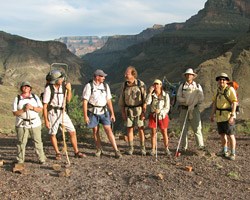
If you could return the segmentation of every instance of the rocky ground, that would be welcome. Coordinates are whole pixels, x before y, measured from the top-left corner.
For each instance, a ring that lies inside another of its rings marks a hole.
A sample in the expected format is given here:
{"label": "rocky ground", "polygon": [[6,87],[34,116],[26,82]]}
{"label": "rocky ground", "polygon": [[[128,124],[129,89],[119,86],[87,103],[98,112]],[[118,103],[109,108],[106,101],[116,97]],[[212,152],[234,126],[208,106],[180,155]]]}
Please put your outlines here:
{"label": "rocky ground", "polygon": [[[163,153],[162,142],[158,141],[158,158],[147,156],[143,157],[139,155],[139,148],[136,149],[136,154],[132,156],[123,155],[122,159],[118,160],[114,158],[114,154],[109,143],[104,143],[105,154],[100,158],[94,157],[95,149],[92,140],[79,141],[79,148],[86,153],[88,157],[81,159],[77,159],[73,157],[72,146],[68,147],[69,157],[71,165],[66,168],[66,156],[60,161],[54,160],[54,153],[51,144],[47,139],[44,143],[45,152],[48,158],[46,165],[39,165],[34,151],[32,142],[29,142],[27,147],[25,169],[21,173],[13,171],[16,149],[16,140],[15,135],[0,135],[0,160],[4,162],[0,169],[0,195],[2,200],[13,199],[105,199],[178,199],[249,199],[250,193],[250,164],[249,160],[250,148],[250,134],[237,134],[237,157],[235,162],[215,155],[219,148],[219,136],[214,132],[207,137],[206,141],[208,152],[199,152],[195,151],[194,142],[194,138],[190,136],[190,150],[179,157],[174,157],[174,152],[178,142],[178,137],[170,137],[170,148],[173,153],[172,157],[166,157]],[[123,153],[126,147],[126,142],[117,137],[118,145]],[[54,170],[55,164],[62,168],[58,171]],[[186,166],[192,166],[192,171],[187,170]],[[150,140],[147,140],[147,146],[149,150]],[[137,137],[136,144],[139,144]]]}

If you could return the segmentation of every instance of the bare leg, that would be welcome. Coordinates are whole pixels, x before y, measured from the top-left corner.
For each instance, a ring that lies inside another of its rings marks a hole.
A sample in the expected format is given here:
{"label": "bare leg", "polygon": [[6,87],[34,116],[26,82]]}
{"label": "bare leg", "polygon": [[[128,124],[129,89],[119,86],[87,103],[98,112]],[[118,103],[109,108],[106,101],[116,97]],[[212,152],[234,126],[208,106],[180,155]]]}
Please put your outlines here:
{"label": "bare leg", "polygon": [[140,140],[141,141],[141,145],[145,146],[144,145],[145,139],[144,131],[144,127],[138,127]]}
{"label": "bare leg", "polygon": [[99,131],[99,126],[97,126],[92,129],[93,131],[93,135],[95,143],[97,149],[101,149],[101,141]]}
{"label": "bare leg", "polygon": [[51,135],[50,137],[52,145],[56,153],[57,154],[61,153],[60,152],[58,147],[56,135]]}
{"label": "bare leg", "polygon": [[75,153],[78,153],[79,152],[77,142],[76,132],[69,132],[70,136],[71,143],[73,147]]}
{"label": "bare leg", "polygon": [[106,126],[103,126],[105,131],[112,146],[115,151],[117,151],[118,150],[114,135],[113,133],[110,125]]}
{"label": "bare leg", "polygon": [[156,129],[154,128],[150,129],[152,130],[151,133],[151,146],[152,150],[155,150],[156,146]]}
{"label": "bare leg", "polygon": [[167,129],[161,129],[161,132],[163,136],[163,141],[165,149],[166,148],[168,148],[168,142],[169,144],[168,138]]}

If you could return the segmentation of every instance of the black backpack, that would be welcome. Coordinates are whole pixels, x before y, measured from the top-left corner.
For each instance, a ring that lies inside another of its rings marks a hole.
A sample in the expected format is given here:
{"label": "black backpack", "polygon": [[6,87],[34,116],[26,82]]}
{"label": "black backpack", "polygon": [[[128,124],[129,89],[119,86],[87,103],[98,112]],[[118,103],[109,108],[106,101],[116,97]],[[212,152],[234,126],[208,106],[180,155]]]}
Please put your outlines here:
{"label": "black backpack", "polygon": [[[18,94],[17,97],[17,105],[18,105],[21,99],[21,95]],[[34,98],[36,101],[37,103],[38,101],[34,93],[31,93],[33,99]]]}
{"label": "black backpack", "polygon": [[[50,99],[48,103],[48,110],[50,110],[54,107],[51,106],[52,99],[54,98],[55,92],[55,88],[54,90],[53,84],[48,84],[44,87],[47,88],[45,87],[50,87],[51,95],[50,94]],[[56,93],[57,94],[61,94],[65,95],[66,91],[66,85],[64,84],[62,84],[62,88],[63,92],[61,93]],[[44,93],[41,93],[40,98],[43,103],[43,97]],[[68,104],[66,101],[66,112],[68,112]]]}

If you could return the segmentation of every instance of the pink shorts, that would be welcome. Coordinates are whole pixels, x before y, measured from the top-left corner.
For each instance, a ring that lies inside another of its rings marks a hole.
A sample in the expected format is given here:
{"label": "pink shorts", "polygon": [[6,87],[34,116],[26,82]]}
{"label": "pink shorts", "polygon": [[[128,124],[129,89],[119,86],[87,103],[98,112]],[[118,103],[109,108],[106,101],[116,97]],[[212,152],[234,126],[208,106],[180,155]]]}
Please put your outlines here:
{"label": "pink shorts", "polygon": [[[158,120],[158,126],[160,129],[164,129],[168,128],[169,122],[169,118],[167,114],[166,117],[164,119],[160,120]],[[148,124],[149,128],[156,128],[156,121],[155,114],[153,113],[151,113],[149,117],[149,122]]]}

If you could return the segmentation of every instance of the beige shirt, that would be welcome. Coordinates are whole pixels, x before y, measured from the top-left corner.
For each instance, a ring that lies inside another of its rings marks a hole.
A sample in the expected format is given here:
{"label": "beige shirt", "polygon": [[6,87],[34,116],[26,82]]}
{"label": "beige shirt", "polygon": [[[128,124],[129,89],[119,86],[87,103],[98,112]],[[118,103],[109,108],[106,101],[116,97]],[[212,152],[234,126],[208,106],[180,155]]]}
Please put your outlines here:
{"label": "beige shirt", "polygon": [[191,84],[190,84],[186,82],[185,81],[184,86],[182,83],[178,89],[177,96],[177,101],[178,101],[180,105],[189,106],[193,106],[193,107],[197,105],[198,104],[202,103],[203,99],[204,101],[204,96],[203,91],[201,85],[193,81]]}

